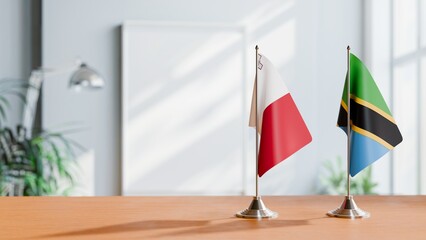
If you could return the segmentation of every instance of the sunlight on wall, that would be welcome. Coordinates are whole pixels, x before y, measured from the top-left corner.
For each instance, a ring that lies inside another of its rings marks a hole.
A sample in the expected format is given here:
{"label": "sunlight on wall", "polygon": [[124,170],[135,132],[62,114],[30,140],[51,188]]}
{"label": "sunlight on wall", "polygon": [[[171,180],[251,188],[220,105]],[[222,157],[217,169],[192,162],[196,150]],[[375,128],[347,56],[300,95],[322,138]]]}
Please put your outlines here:
{"label": "sunlight on wall", "polygon": [[395,26],[394,37],[395,35],[394,57],[399,57],[408,53],[415,51],[417,46],[417,13],[416,0],[395,0],[394,8],[395,20],[394,22]]}
{"label": "sunlight on wall", "polygon": [[[279,69],[293,59],[295,52],[296,48],[295,44],[295,39],[296,19],[291,19],[283,23],[264,35],[259,38],[259,42],[261,45],[264,52],[268,54],[267,57],[274,60],[274,65]],[[271,51],[273,47],[274,51]]]}
{"label": "sunlight on wall", "polygon": [[[241,38],[241,34],[236,33],[218,33],[213,35],[207,39],[200,45],[195,47],[187,52],[187,56],[175,65],[177,66],[172,70],[171,77],[176,79],[185,77],[195,70],[206,64],[213,58],[220,57],[221,52],[229,51],[229,49],[232,45],[241,44],[242,40]],[[230,29],[231,32],[235,32],[235,29]],[[218,27],[220,30],[221,28],[219,25]]]}
{"label": "sunlight on wall", "polygon": [[[425,52],[421,47],[425,30],[423,23],[425,19],[422,13],[426,4],[421,0],[381,0],[368,2],[365,8],[370,11],[366,17],[366,21],[373,24],[367,26],[367,44],[366,49],[373,73],[383,91],[390,108],[403,137],[403,141],[391,152],[394,154],[388,154],[376,164],[374,164],[373,174],[378,181],[380,194],[424,194],[426,169],[422,162],[425,153],[423,149],[426,133],[421,126],[426,118],[424,107],[426,100],[423,93],[425,89],[424,81],[425,77],[422,73],[421,60]],[[393,18],[393,22],[388,20]]]}
{"label": "sunlight on wall", "polygon": [[272,21],[274,21],[278,18],[280,18],[283,14],[287,15],[289,10],[294,7],[294,0],[289,0],[285,1],[265,1],[261,4],[251,13],[242,19],[239,23],[240,24],[247,26],[248,30],[252,32],[252,31],[257,30],[265,26]]}
{"label": "sunlight on wall", "polygon": [[395,69],[394,82],[394,112],[395,116],[411,116],[409,117],[400,117],[398,120],[398,126],[404,138],[403,142],[399,146],[394,149],[395,163],[394,173],[395,175],[395,194],[417,194],[417,171],[412,171],[417,168],[417,150],[418,146],[417,141],[418,132],[417,125],[418,104],[416,91],[417,87],[416,64],[410,63],[399,67]]}
{"label": "sunlight on wall", "polygon": [[[125,70],[129,75],[128,122],[126,146],[127,158],[124,164],[124,174],[123,193],[128,194],[200,194],[238,194],[252,192],[253,179],[249,176],[254,175],[254,148],[244,149],[245,140],[254,144],[254,135],[247,126],[248,111],[252,90],[253,79],[252,68],[246,73],[246,65],[251,64],[254,57],[254,51],[245,47],[251,46],[257,43],[261,46],[261,53],[265,52],[278,68],[289,72],[285,80],[292,81],[294,76],[289,65],[295,53],[295,35],[296,21],[289,12],[293,7],[294,1],[271,1],[260,6],[240,22],[247,29],[237,25],[214,25],[201,28],[190,24],[186,27],[178,26],[144,26],[143,30],[135,30],[133,34],[141,36],[127,39],[129,59]],[[271,183],[266,180],[265,189],[274,188],[278,182]],[[272,173],[270,179],[281,179]],[[289,165],[288,172],[293,168]],[[137,46],[151,46],[143,48]]]}

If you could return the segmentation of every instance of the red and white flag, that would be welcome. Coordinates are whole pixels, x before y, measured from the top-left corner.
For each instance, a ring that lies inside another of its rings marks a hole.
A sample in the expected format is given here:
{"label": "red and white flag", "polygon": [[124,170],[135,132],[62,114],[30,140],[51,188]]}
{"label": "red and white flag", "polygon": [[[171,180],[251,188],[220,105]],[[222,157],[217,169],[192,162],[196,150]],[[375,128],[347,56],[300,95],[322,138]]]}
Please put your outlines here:
{"label": "red and white flag", "polygon": [[[260,135],[260,142],[258,162],[258,174],[261,176],[273,167],[312,141],[311,135],[284,82],[275,68],[267,58],[259,54],[258,59],[257,93],[258,97],[257,101],[258,117],[259,124],[258,131]],[[252,101],[249,126],[256,127],[256,117],[255,98],[256,84],[255,86]]]}

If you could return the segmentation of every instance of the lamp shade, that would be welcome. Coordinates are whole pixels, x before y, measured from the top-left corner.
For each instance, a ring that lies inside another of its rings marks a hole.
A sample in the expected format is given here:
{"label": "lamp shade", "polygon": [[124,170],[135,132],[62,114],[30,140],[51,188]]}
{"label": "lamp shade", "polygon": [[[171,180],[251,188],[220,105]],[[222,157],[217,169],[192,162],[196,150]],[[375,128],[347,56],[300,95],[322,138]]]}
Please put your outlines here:
{"label": "lamp shade", "polygon": [[99,89],[103,87],[104,85],[104,81],[102,77],[93,69],[88,66],[84,63],[83,62],[73,74],[72,74],[69,85],[71,88],[75,88],[77,89],[82,88],[95,89]]}

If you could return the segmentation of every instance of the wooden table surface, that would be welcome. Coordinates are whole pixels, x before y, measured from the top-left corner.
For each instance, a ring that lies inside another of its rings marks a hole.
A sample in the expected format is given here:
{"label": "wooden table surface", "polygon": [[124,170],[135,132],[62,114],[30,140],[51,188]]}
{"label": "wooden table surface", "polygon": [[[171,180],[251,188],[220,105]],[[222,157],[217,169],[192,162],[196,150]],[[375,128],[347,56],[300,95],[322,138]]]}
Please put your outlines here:
{"label": "wooden table surface", "polygon": [[271,209],[280,213],[277,219],[259,221],[235,218],[233,214],[249,205],[251,197],[234,197],[13,197],[0,197],[0,239],[197,239],[340,239],[426,239],[426,196],[356,196],[355,199],[359,207],[371,213],[371,218],[354,220],[325,217],[327,211],[339,206],[344,197],[338,196],[311,196],[263,197],[265,204]]}

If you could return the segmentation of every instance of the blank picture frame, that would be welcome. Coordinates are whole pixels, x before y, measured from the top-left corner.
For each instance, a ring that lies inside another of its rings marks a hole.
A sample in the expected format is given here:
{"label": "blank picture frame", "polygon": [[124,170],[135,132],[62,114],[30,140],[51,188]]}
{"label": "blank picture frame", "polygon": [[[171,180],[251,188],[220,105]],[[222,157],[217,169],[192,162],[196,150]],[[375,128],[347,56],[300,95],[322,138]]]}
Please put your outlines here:
{"label": "blank picture frame", "polygon": [[205,23],[195,23],[128,21],[122,25],[122,61],[121,112],[122,158],[122,195],[241,195],[244,191],[246,170],[247,126],[248,121],[247,108],[247,86],[246,35],[243,27],[233,25]]}

